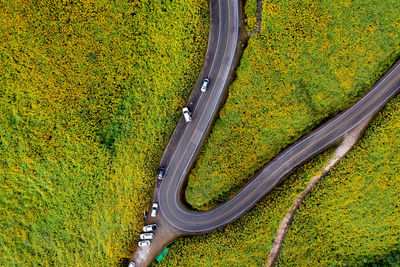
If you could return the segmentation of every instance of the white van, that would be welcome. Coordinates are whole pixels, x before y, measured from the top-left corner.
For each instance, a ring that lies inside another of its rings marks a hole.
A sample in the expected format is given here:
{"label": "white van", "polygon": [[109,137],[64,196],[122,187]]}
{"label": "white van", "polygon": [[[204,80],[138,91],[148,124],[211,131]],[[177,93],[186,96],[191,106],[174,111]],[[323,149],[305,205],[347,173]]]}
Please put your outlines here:
{"label": "white van", "polygon": [[190,113],[188,108],[186,107],[185,106],[182,110],[184,118],[187,123],[191,121],[192,120],[191,117],[191,113]]}

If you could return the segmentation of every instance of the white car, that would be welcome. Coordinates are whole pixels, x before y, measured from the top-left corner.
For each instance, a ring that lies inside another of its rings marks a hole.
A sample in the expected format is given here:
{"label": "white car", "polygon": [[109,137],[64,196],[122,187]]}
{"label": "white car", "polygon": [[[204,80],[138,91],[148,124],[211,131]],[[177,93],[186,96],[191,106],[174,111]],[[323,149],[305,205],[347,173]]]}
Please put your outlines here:
{"label": "white car", "polygon": [[146,225],[143,227],[143,231],[145,232],[149,232],[157,229],[157,225],[155,224],[149,224],[151,225]]}
{"label": "white car", "polygon": [[189,111],[188,107],[184,107],[182,110],[184,118],[187,123],[191,121],[192,120],[191,117],[191,113]]}
{"label": "white car", "polygon": [[201,87],[201,91],[204,92],[206,92],[208,87],[209,79],[207,78],[205,78]]}
{"label": "white car", "polygon": [[129,267],[135,267],[136,263],[135,265],[135,262],[130,262],[128,266]]}
{"label": "white car", "polygon": [[151,216],[152,217],[156,217],[158,207],[158,203],[153,203],[152,207]]}
{"label": "white car", "polygon": [[144,241],[139,241],[138,243],[139,247],[144,247],[149,246],[151,242],[148,240],[142,240]]}
{"label": "white car", "polygon": [[140,239],[145,240],[153,239],[154,238],[154,234],[152,233],[144,233],[140,234]]}

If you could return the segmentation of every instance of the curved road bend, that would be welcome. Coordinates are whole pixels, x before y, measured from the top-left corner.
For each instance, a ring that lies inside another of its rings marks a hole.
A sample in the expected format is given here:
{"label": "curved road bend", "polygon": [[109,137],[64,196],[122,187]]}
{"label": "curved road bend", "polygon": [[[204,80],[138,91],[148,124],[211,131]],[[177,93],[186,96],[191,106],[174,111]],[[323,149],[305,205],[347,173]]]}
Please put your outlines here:
{"label": "curved road bend", "polygon": [[[203,212],[191,211],[183,205],[180,198],[182,186],[202,143],[215,116],[233,67],[239,36],[238,29],[240,25],[240,6],[239,1],[230,1],[220,0],[211,2],[212,18],[218,18],[218,39],[209,41],[216,48],[212,59],[206,67],[200,81],[206,76],[210,77],[211,84],[208,91],[200,96],[193,112],[193,121],[187,124],[172,155],[167,164],[165,176],[156,192],[159,205],[160,214],[167,223],[176,230],[188,234],[208,233],[238,219],[250,209],[298,166],[341,139],[345,134],[353,129],[359,123],[379,110],[400,88],[400,70],[399,63],[395,64],[387,74],[375,84],[369,92],[353,106],[330,120],[326,123],[285,150],[256,174],[252,180],[238,192],[236,196],[224,203],[211,210]],[[194,89],[199,91],[199,82]],[[209,47],[209,53],[214,47]],[[210,34],[210,38],[215,37]]]}
{"label": "curved road bend", "polygon": [[[211,27],[207,54],[203,69],[191,94],[188,105],[192,113],[192,122],[186,124],[181,118],[161,161],[161,166],[166,168],[164,179],[156,185],[154,198],[159,204],[158,217],[171,228],[184,234],[198,234],[210,232],[240,218],[298,166],[338,141],[361,122],[375,113],[387,103],[400,89],[400,63],[398,62],[373,86],[369,92],[354,105],[330,120],[286,149],[271,161],[262,169],[231,199],[211,210],[203,212],[189,210],[182,203],[180,197],[183,183],[195,159],[217,113],[218,108],[221,103],[237,58],[240,39],[241,17],[240,0],[210,0],[210,7]],[[201,82],[205,77],[209,77],[210,81],[209,87],[206,93],[200,93]],[[146,223],[156,222],[157,218],[149,218]],[[152,242],[150,249],[159,250],[154,247]],[[149,263],[149,258],[142,262]],[[155,237],[158,238],[156,230]]]}
{"label": "curved road bend", "polygon": [[162,216],[172,227],[186,234],[197,234],[210,232],[234,221],[241,217],[293,171],[297,167],[312,157],[320,153],[341,139],[348,132],[355,128],[358,124],[378,111],[400,90],[400,61],[398,61],[356,104],[339,114],[286,149],[264,167],[231,199],[211,210],[203,212],[192,211],[183,206],[180,199],[180,191],[190,165],[183,160],[193,155],[192,145],[191,141],[185,141],[183,150],[176,153],[178,158],[173,160],[168,167],[170,176],[161,183],[158,195]]}
{"label": "curved road bend", "polygon": [[[180,198],[183,183],[197,155],[220,105],[234,65],[237,52],[240,34],[240,4],[238,0],[215,0],[210,2],[211,26],[209,44],[205,65],[189,100],[189,105],[192,109],[192,122],[185,124],[182,117],[164,154],[161,165],[166,168],[164,179],[158,184],[155,193],[155,199],[159,204],[159,214],[173,229],[186,234],[197,234],[210,232],[238,219],[250,209],[297,167],[315,155],[320,153],[339,140],[366,118],[374,114],[392,97],[396,94],[400,86],[400,70],[399,63],[395,64],[387,74],[375,84],[371,90],[353,106],[330,120],[286,149],[262,169],[231,199],[211,210],[203,212],[189,210],[182,203]],[[210,86],[206,93],[199,93],[202,80],[206,77],[210,77]]]}
{"label": "curved road bend", "polygon": [[[203,142],[207,135],[221,103],[223,99],[238,56],[241,30],[241,11],[240,0],[212,0],[210,3],[210,10],[211,26],[207,53],[205,64],[187,104],[192,114],[192,121],[189,123],[185,123],[183,118],[181,118],[165,151],[160,165],[166,169],[164,177],[162,181],[157,183],[157,187],[155,193],[155,199],[159,204],[159,214],[171,227],[180,231],[179,222],[177,226],[173,223],[174,221],[171,211],[177,206],[184,208],[180,202],[179,195],[182,184],[191,167],[194,162]],[[209,77],[210,82],[206,93],[201,93],[200,88],[205,77]],[[169,196],[172,190],[177,193],[176,203],[171,206]],[[192,233],[191,230],[185,232]],[[164,197],[168,194],[168,198]]]}
{"label": "curved road bend", "polygon": [[[167,202],[160,199],[165,199],[166,185],[170,188],[175,186],[180,187],[183,181],[195,159],[217,113],[219,107],[223,99],[240,52],[239,48],[241,36],[241,0],[209,0],[210,24],[208,47],[205,60],[200,74],[189,98],[187,105],[192,115],[192,121],[188,123],[181,117],[165,151],[160,164],[166,171],[162,181],[157,180],[154,192],[154,202],[159,202],[159,210],[156,217],[147,216],[145,224],[157,223],[158,227],[154,232],[154,238],[149,246],[143,247],[138,247],[130,261],[136,263],[136,266],[150,266],[157,254],[182,232],[170,222],[169,214],[166,208]],[[209,78],[208,90],[204,94],[200,90],[203,81],[205,77]]]}
{"label": "curved road bend", "polygon": [[[210,232],[234,221],[241,217],[285,178],[297,167],[309,159],[343,138],[345,134],[355,128],[360,122],[374,114],[388,102],[400,89],[400,61],[395,64],[370,90],[367,94],[351,107],[330,120],[286,149],[266,165],[231,199],[211,210],[203,212],[189,210],[181,202],[180,195],[184,181],[195,159],[217,113],[218,108],[221,103],[238,55],[241,23],[240,0],[210,0],[210,11],[211,25],[207,55],[201,74],[189,99],[188,105],[192,113],[192,122],[186,124],[181,118],[168,145],[160,165],[167,169],[163,181],[157,183],[155,190],[154,200],[159,203],[159,219],[148,217],[147,223],[162,222],[178,232],[185,234],[198,234]],[[160,251],[165,240],[160,242],[163,237],[158,236],[158,229],[154,237],[159,241],[151,243],[150,250],[139,249],[133,258],[140,265],[149,265],[152,259],[144,255],[152,251]],[[200,87],[204,77],[209,77],[210,81],[209,87],[206,93],[200,93]]]}
{"label": "curved road bend", "polygon": [[[320,153],[330,146],[338,141],[361,122],[375,113],[387,103],[400,89],[400,65],[398,61],[372,88],[367,94],[351,107],[330,120],[314,131],[286,149],[257,173],[251,181],[238,192],[236,196],[211,210],[203,212],[192,211],[183,206],[180,197],[181,188],[200,144],[206,132],[206,124],[208,126],[215,110],[207,106],[194,116],[194,122],[190,123],[168,167],[166,176],[162,182],[158,191],[158,199],[162,217],[174,228],[184,233],[191,234],[207,233],[234,221],[238,219],[250,209],[297,167],[315,155]],[[212,98],[210,102],[216,103]]]}

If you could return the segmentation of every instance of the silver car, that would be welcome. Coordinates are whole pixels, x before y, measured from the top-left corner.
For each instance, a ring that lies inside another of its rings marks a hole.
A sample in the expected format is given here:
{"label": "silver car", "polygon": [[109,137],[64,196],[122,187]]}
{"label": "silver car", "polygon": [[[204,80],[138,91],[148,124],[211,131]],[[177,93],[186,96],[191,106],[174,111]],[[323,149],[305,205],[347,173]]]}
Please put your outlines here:
{"label": "silver car", "polygon": [[189,107],[184,107],[182,110],[184,118],[187,123],[191,121],[192,120],[191,118],[191,114],[188,108]]}
{"label": "silver car", "polygon": [[208,87],[209,79],[207,78],[205,78],[201,87],[201,91],[204,92],[206,92]]}
{"label": "silver car", "polygon": [[154,238],[154,234],[152,233],[144,233],[140,234],[140,239],[145,240],[153,239]]}
{"label": "silver car", "polygon": [[148,240],[142,240],[144,241],[139,241],[138,244],[139,247],[145,247],[150,245],[152,243]]}
{"label": "silver car", "polygon": [[158,207],[158,203],[153,203],[152,207],[151,216],[152,217],[156,217]]}

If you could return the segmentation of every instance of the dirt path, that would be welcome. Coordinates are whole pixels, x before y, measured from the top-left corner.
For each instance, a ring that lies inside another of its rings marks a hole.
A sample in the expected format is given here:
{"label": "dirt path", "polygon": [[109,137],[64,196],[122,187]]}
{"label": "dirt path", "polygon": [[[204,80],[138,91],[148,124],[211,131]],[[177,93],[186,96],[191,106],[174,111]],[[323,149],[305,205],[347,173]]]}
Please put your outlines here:
{"label": "dirt path", "polygon": [[261,29],[262,15],[262,7],[263,1],[261,0],[257,0],[257,19],[256,17],[257,24],[256,28],[247,34],[249,38],[250,37],[252,36],[252,35],[260,33]]}
{"label": "dirt path", "polygon": [[300,196],[295,198],[294,203],[292,207],[283,220],[278,230],[272,247],[269,254],[268,261],[265,265],[269,267],[274,265],[279,255],[287,230],[292,219],[296,211],[299,207],[302,202],[315,186],[321,179],[321,178],[327,174],[329,170],[339,162],[356,143],[360,137],[362,132],[366,127],[371,119],[371,117],[361,122],[359,126],[350,132],[346,134],[341,144],[335,151],[328,165],[323,168],[322,172],[311,180],[307,187]]}
{"label": "dirt path", "polygon": [[177,238],[183,234],[177,232],[170,228],[168,224],[166,224],[163,220],[158,217],[154,218],[149,216],[146,220],[146,224],[157,224],[157,228],[154,232],[154,238],[151,242],[151,246],[140,248],[139,246],[136,250],[135,253],[129,262],[135,262],[135,267],[146,266],[151,266],[154,260],[159,253],[167,246],[171,243]]}

